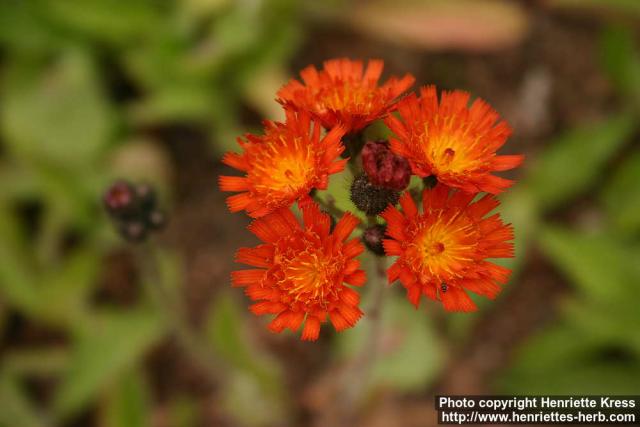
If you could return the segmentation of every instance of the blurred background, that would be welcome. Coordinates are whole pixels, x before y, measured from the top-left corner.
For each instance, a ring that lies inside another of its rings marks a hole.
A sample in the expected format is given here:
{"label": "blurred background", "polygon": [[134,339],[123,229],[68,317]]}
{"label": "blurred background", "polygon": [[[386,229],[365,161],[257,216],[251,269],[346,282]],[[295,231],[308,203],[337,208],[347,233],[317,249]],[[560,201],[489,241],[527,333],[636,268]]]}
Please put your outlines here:
{"label": "blurred background", "polygon": [[[261,119],[282,117],[274,95],[279,86],[305,66],[338,56],[385,59],[385,75],[412,72],[419,83],[466,90],[489,101],[516,130],[504,152],[527,154],[525,166],[509,176],[519,181],[503,198],[502,214],[515,225],[517,246],[513,278],[495,302],[482,301],[479,313],[446,315],[438,304],[426,303],[416,312],[405,300],[401,286],[391,287],[382,316],[378,353],[370,375],[360,379],[362,397],[352,426],[434,426],[433,394],[573,394],[640,393],[640,2],[636,0],[550,0],[546,1],[444,0],[303,1],[285,0],[0,0],[0,427],[71,426],[234,426],[324,426],[343,390],[340,383],[370,326],[366,318],[354,329],[338,335],[325,328],[318,343],[304,343],[291,333],[271,335],[249,311],[243,292],[229,288],[235,248],[255,244],[243,215],[229,215],[216,183],[221,152],[234,148],[237,134],[259,130]],[[150,246],[159,268],[135,261],[140,248],[122,243],[101,209],[101,194],[109,182],[118,177],[155,184],[171,221]]]}

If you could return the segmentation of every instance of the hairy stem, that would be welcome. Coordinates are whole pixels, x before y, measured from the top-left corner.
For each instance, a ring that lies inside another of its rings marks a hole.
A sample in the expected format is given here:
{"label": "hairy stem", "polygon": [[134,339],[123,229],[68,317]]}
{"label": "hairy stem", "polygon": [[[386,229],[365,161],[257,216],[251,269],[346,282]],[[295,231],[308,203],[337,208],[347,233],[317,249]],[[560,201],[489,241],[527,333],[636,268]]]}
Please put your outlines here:
{"label": "hairy stem", "polygon": [[315,198],[316,202],[326,211],[337,219],[341,218],[345,212],[340,209],[335,205],[335,201],[329,196],[330,200],[326,201],[318,197]]}
{"label": "hairy stem", "polygon": [[[335,202],[331,196],[328,196],[329,200],[325,201],[318,197],[313,198],[320,206],[320,207],[326,211],[337,220],[338,220],[346,213],[335,205]],[[358,226],[359,229],[364,230],[366,229],[366,225],[362,223],[359,223]]]}

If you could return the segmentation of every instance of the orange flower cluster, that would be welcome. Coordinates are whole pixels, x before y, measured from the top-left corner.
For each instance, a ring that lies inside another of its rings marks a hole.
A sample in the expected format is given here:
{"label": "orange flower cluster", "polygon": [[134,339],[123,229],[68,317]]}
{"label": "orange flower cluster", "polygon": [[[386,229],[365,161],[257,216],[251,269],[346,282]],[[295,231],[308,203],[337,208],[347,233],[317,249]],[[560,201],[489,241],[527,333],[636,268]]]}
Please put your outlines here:
{"label": "orange flower cluster", "polygon": [[[249,309],[257,315],[275,315],[268,327],[273,332],[302,329],[302,340],[317,340],[321,325],[328,320],[338,332],[355,325],[363,314],[359,307],[360,296],[353,288],[366,284],[366,276],[357,258],[366,248],[359,239],[348,239],[361,222],[349,211],[336,221],[313,200],[314,190],[326,190],[330,176],[343,171],[348,161],[359,170],[363,130],[375,121],[383,120],[395,136],[389,140],[371,142],[367,152],[367,166],[354,187],[366,192],[354,200],[362,200],[372,221],[376,216],[372,209],[385,221],[363,239],[371,252],[397,258],[387,272],[390,285],[398,279],[406,289],[409,301],[418,308],[422,295],[441,302],[447,311],[471,311],[477,308],[467,291],[494,299],[511,272],[487,259],[513,257],[513,228],[503,223],[498,214],[488,215],[500,204],[494,196],[514,183],[492,173],[516,168],[523,160],[522,155],[496,155],[512,131],[489,105],[478,98],[469,105],[470,94],[458,91],[442,93],[440,100],[434,86],[420,88],[419,95],[405,93],[415,81],[411,74],[379,84],[384,62],[377,60],[367,62],[337,59],[325,62],[321,71],[310,65],[301,72],[302,81],[292,80],[276,93],[287,117],[283,123],[266,121],[263,133],[239,138],[240,153],[226,153],[222,163],[241,172],[243,176],[219,176],[220,190],[238,193],[226,199],[231,212],[244,211],[255,220],[248,229],[264,243],[252,248],[240,248],[235,260],[255,268],[232,272],[232,285],[244,288],[247,296],[255,302]],[[437,182],[435,187],[425,184],[419,209],[410,192],[398,193],[410,173]],[[290,210],[296,201],[302,216],[302,224]],[[375,240],[386,226],[386,238]],[[366,173],[384,173],[384,180]],[[352,158],[342,158],[343,152],[351,153]],[[393,186],[380,188],[392,180]],[[480,192],[489,193],[476,200]],[[400,210],[393,204],[399,200]],[[371,200],[379,195],[385,199]]]}

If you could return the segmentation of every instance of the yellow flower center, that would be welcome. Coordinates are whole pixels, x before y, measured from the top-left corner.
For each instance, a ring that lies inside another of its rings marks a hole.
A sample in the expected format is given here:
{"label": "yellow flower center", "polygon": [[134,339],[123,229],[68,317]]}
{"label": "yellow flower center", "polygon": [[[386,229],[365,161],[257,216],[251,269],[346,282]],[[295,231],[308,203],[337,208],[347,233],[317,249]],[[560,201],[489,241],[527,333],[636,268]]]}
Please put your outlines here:
{"label": "yellow flower center", "polygon": [[307,188],[314,181],[316,170],[315,157],[308,143],[304,144],[300,137],[292,141],[285,140],[282,135],[277,141],[266,142],[263,150],[256,154],[252,161],[250,177],[256,189],[267,193],[271,192],[293,194]]}
{"label": "yellow flower center", "polygon": [[472,255],[477,244],[476,229],[472,221],[464,215],[448,216],[444,217],[439,213],[434,213],[432,217],[427,216],[422,224],[419,224],[415,232],[413,241],[409,245],[407,249],[407,260],[418,273],[422,281],[426,283],[435,278],[439,281],[446,281],[453,277],[459,277],[463,271],[473,260]]}
{"label": "yellow flower center", "polygon": [[421,138],[421,145],[425,150],[424,154],[428,163],[436,174],[449,173],[458,174],[477,168],[481,163],[474,151],[477,139],[475,139],[466,131],[462,129],[452,129],[445,125],[443,128],[431,133],[428,125],[425,125],[425,131]]}
{"label": "yellow flower center", "polygon": [[282,270],[286,279],[281,284],[282,288],[287,291],[294,300],[301,300],[307,302],[322,302],[328,294],[332,293],[337,276],[343,267],[343,263],[337,262],[316,248],[311,248],[302,252],[296,253],[292,258],[282,260]]}

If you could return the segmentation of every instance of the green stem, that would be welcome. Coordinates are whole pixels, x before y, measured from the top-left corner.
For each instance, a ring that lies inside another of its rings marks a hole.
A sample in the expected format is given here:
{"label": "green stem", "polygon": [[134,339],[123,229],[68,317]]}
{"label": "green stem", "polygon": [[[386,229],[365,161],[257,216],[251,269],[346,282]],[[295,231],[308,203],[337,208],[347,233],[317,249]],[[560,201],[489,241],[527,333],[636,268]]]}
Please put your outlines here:
{"label": "green stem", "polygon": [[143,243],[136,251],[138,264],[142,269],[144,286],[162,314],[168,318],[168,325],[179,344],[187,356],[207,373],[212,383],[220,383],[226,376],[224,367],[216,356],[211,350],[207,342],[200,334],[196,332],[187,319],[187,311],[182,298],[167,287],[163,276],[160,272],[156,251],[149,243]]}
{"label": "green stem", "polygon": [[349,366],[344,379],[343,387],[344,393],[339,400],[340,425],[348,426],[353,425],[354,418],[363,399],[370,381],[374,364],[377,360],[382,326],[382,312],[387,294],[387,290],[385,278],[385,257],[375,257],[375,273],[368,284],[372,288],[373,298],[366,315],[370,324],[366,338],[359,352]]}
{"label": "green stem", "polygon": [[[322,208],[326,211],[338,221],[346,212],[336,206],[334,200],[326,201],[318,197],[313,198],[320,206]],[[364,230],[368,227],[364,223],[360,222],[357,227],[362,230]],[[330,198],[332,196],[327,196]]]}
{"label": "green stem", "polygon": [[[342,217],[345,213],[345,212],[338,208],[333,200],[329,201],[326,201],[318,197],[315,197],[315,201],[325,210],[330,214],[338,219]],[[330,197],[332,196],[327,196]]]}

